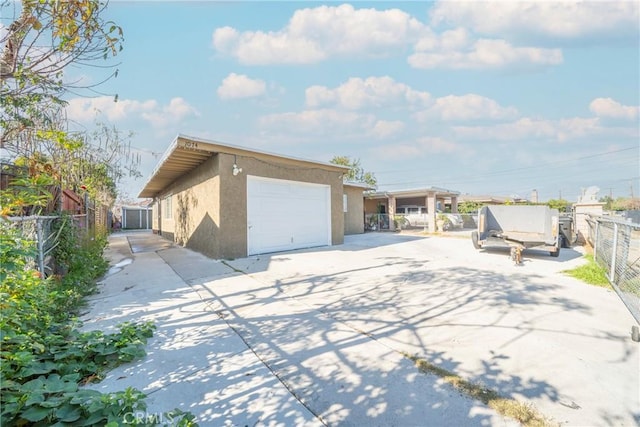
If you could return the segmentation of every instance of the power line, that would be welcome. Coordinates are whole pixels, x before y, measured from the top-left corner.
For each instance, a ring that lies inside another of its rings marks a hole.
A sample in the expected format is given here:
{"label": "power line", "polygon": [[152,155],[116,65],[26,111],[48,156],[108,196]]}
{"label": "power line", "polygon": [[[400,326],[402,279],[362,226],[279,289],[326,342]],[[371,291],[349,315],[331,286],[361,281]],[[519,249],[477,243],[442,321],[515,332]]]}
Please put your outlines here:
{"label": "power line", "polygon": [[[471,182],[476,183],[486,178],[521,173],[519,172],[529,171],[541,168],[549,169],[551,167],[557,167],[564,164],[583,160],[592,159],[609,155],[639,149],[635,147],[626,147],[621,149],[593,154],[579,157],[548,162],[535,165],[502,170],[480,174],[458,176],[452,180],[446,180],[446,185],[457,184],[465,184]],[[391,186],[414,185],[419,185],[424,183],[424,181],[414,181],[410,182],[379,183],[380,186]],[[584,172],[590,174],[595,170],[604,169],[610,169],[610,166],[604,166],[601,168],[589,168]],[[637,162],[637,159],[627,158],[622,161]],[[549,178],[549,171],[545,171],[545,177]],[[422,170],[414,170],[417,171],[424,171]]]}
{"label": "power line", "polygon": [[[580,160],[599,157],[617,153],[622,152],[633,150],[638,150],[637,145],[632,147],[628,147],[617,150],[610,151],[598,153],[592,155],[577,157],[578,158],[559,160],[545,163],[533,166],[529,166],[503,170],[499,171],[492,172],[491,175],[504,173],[508,172],[532,169],[549,166],[555,164],[568,163]],[[404,169],[402,170],[378,171],[374,172],[377,174],[404,172],[420,172],[424,170],[420,169],[408,170]]]}

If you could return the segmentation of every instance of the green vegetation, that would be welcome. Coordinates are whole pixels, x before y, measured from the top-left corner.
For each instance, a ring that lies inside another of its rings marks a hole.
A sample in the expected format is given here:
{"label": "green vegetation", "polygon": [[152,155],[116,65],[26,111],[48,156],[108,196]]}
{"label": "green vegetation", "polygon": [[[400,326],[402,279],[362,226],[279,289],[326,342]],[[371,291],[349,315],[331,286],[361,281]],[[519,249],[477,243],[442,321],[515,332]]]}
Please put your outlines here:
{"label": "green vegetation", "polygon": [[559,213],[569,212],[570,210],[570,206],[573,204],[567,200],[563,199],[549,199],[545,204],[549,206],[549,207],[553,209],[558,209]]}
{"label": "green vegetation", "polygon": [[470,201],[466,201],[464,202],[460,202],[458,205],[458,212],[461,214],[477,214],[479,209],[485,205],[486,204],[478,202]]}
{"label": "green vegetation", "polygon": [[107,370],[145,355],[144,345],[155,329],[150,323],[120,325],[118,333],[106,334],[101,331],[80,332],[76,315],[86,296],[95,290],[95,280],[106,271],[107,263],[102,256],[107,241],[105,230],[77,230],[70,216],[61,216],[54,231],[54,273],[44,278],[34,267],[36,245],[8,220],[8,216],[59,214],[61,191],[82,189],[83,195],[108,206],[116,196],[116,184],[125,173],[137,175],[138,158],[131,155],[126,139],[117,129],[103,125],[94,132],[70,132],[64,109],[64,95],[70,91],[77,94],[79,86],[65,77],[65,70],[115,56],[122,47],[123,33],[119,26],[104,19],[106,4],[98,0],[58,1],[23,0],[18,7],[12,2],[0,2],[0,13],[7,20],[0,38],[0,144],[14,159],[7,190],[0,191],[0,425],[33,426],[64,425],[84,426],[153,425],[168,421],[180,426],[194,425],[193,416],[176,410],[164,417],[127,419],[126,414],[145,410],[144,394],[132,388],[109,394],[81,388],[86,384],[100,380]]}
{"label": "green vegetation", "polygon": [[500,414],[514,419],[521,423],[524,427],[545,427],[555,425],[538,413],[531,405],[519,402],[514,399],[503,397],[496,391],[468,381],[463,379],[459,376],[416,356],[404,353],[403,355],[414,363],[420,372],[435,375],[441,378],[456,389],[472,398],[482,402]]}
{"label": "green vegetation", "polygon": [[[100,233],[96,239],[80,238],[68,219],[62,221],[61,239],[56,252],[69,274],[44,279],[29,266],[29,259],[34,256],[34,242],[25,239],[4,218],[0,223],[0,279],[0,388],[0,425],[51,425],[58,423],[92,426],[121,424],[124,414],[145,409],[144,394],[131,388],[121,392],[105,394],[92,390],[82,389],[81,385],[100,380],[107,370],[145,355],[144,345],[153,332],[154,326],[149,323],[119,325],[119,332],[107,335],[101,331],[79,332],[78,323],[73,316],[82,303],[83,297],[94,290],[95,279],[104,273],[107,265],[101,256],[107,240]],[[179,425],[194,425],[190,414],[174,411],[171,418]]]}
{"label": "green vegetation", "polygon": [[377,180],[374,173],[365,171],[360,164],[360,159],[352,159],[347,156],[334,156],[330,161],[330,163],[338,165],[345,166],[350,168],[349,172],[344,175],[344,182],[355,182],[367,184],[374,189],[377,188]]}
{"label": "green vegetation", "polygon": [[604,196],[599,199],[599,201],[605,203],[604,210],[615,211],[622,211],[629,210],[640,209],[640,198],[637,197],[633,198],[617,197],[619,198],[614,199],[610,196]]}
{"label": "green vegetation", "polygon": [[611,286],[607,278],[607,271],[594,260],[593,255],[588,254],[584,257],[587,261],[587,263],[570,270],[562,271],[566,274],[592,285],[608,288],[612,287]]}
{"label": "green vegetation", "polygon": [[[545,205],[559,210],[559,212],[569,212],[572,202],[562,199],[551,199],[543,203],[534,203],[526,201],[514,203],[513,201],[509,200],[505,201],[505,205]],[[458,204],[458,212],[462,214],[476,214],[480,208],[487,205],[487,203],[476,202],[472,201],[466,201]]]}
{"label": "green vegetation", "polygon": [[[58,241],[54,253],[57,273],[44,279],[32,264],[36,254],[35,241],[26,238],[5,216],[0,216],[0,425],[49,425],[116,426],[123,423],[125,415],[145,408],[144,393],[131,388],[119,392],[106,394],[81,388],[84,384],[99,381],[107,370],[145,355],[144,345],[153,332],[154,326],[149,323],[119,325],[118,333],[106,334],[101,331],[82,332],[78,330],[79,323],[75,317],[86,296],[95,291],[95,280],[106,271],[107,263],[102,257],[107,241],[104,229],[87,234],[75,228],[71,217],[63,215],[58,221],[54,233]],[[0,196],[7,213],[18,211],[26,205],[39,208],[49,203],[42,182],[31,180],[18,190],[2,191]],[[181,426],[194,426],[193,415],[175,410],[163,418]],[[161,419],[139,420],[133,419],[131,425],[156,425]]]}

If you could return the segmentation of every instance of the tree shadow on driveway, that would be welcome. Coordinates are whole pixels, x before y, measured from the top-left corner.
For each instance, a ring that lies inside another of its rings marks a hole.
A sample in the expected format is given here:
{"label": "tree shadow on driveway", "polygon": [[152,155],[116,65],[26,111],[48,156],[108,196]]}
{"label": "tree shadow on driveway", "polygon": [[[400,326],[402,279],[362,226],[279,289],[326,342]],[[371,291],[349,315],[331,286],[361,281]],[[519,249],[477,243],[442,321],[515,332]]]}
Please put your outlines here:
{"label": "tree shadow on driveway", "polygon": [[[415,355],[471,381],[494,389],[503,395],[532,403],[544,414],[560,422],[574,424],[606,423],[606,419],[620,419],[632,424],[638,407],[638,351],[619,329],[619,316],[610,317],[617,299],[604,290],[587,287],[570,278],[514,269],[504,273],[467,267],[445,268],[420,257],[386,256],[369,257],[366,262],[331,264],[319,258],[317,265],[309,262],[310,254],[295,254],[288,257],[299,267],[287,269],[289,275],[282,275],[282,270],[252,274],[253,278],[269,283],[298,303],[305,305],[396,351]],[[251,334],[265,334],[257,329]]]}

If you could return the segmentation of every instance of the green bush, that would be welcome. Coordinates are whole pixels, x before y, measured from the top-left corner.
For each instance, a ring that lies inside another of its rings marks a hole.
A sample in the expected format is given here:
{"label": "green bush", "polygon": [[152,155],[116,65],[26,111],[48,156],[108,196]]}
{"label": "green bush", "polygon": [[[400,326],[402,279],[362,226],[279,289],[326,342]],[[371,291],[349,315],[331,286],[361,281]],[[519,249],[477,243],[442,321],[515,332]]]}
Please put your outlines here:
{"label": "green bush", "polygon": [[[105,234],[94,237],[79,233],[72,225],[72,220],[68,216],[62,218],[58,226],[59,242],[54,252],[58,268],[66,274],[42,278],[38,272],[29,267],[28,259],[35,256],[35,243],[26,239],[5,220],[0,220],[0,371],[0,425],[69,425],[88,426],[121,425],[125,414],[145,410],[144,393],[131,388],[121,392],[105,394],[92,390],[82,389],[81,385],[100,380],[107,370],[145,355],[144,347],[154,328],[152,323],[121,324],[117,333],[105,335],[102,331],[80,332],[75,315],[85,296],[95,290],[95,280],[106,271],[107,263],[102,256],[107,241]],[[171,413],[174,424],[182,426],[195,425],[193,415],[175,410]],[[156,425],[151,421],[136,425]]]}

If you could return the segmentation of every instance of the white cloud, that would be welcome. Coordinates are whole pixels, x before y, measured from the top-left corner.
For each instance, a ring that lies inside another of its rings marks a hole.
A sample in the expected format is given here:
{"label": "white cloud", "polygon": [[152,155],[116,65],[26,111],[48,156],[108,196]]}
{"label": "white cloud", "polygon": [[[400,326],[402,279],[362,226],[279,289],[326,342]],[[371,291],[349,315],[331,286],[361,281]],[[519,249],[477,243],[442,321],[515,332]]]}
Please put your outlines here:
{"label": "white cloud", "polygon": [[264,94],[266,89],[266,85],[264,81],[259,79],[252,79],[245,75],[239,75],[231,72],[222,82],[217,91],[218,96],[222,99],[232,99],[256,97]]}
{"label": "white cloud", "polygon": [[[445,68],[460,69],[483,69],[490,68],[557,65],[563,62],[562,50],[555,48],[544,48],[532,43],[514,44],[512,40],[500,38],[478,38],[481,33],[497,34],[504,37],[509,35],[497,30],[509,26],[512,21],[497,18],[493,24],[483,24],[481,12],[491,10],[490,20],[501,13],[494,8],[506,5],[508,16],[516,16],[527,23],[531,20],[523,10],[522,2],[502,3],[497,6],[490,2],[482,6],[469,6],[470,2],[449,2],[435,6],[432,20],[436,25],[445,21],[455,24],[453,28],[439,33],[405,12],[397,9],[355,9],[352,5],[324,6],[297,10],[283,29],[275,31],[240,31],[231,27],[222,27],[215,30],[212,37],[212,46],[221,54],[235,57],[240,63],[250,65],[281,64],[309,64],[321,62],[333,57],[354,57],[365,58],[403,55],[413,49],[407,60],[411,66],[421,69]],[[539,15],[544,16],[549,12],[544,7],[532,5]],[[611,22],[617,22],[621,11],[609,14]],[[585,21],[593,17],[592,9],[583,9],[590,11]],[[556,27],[540,24],[545,28],[558,31]],[[570,18],[564,24],[572,26]],[[458,5],[463,12],[456,12]],[[513,26],[514,31],[521,27]]]}
{"label": "white cloud", "polygon": [[405,126],[402,121],[394,121],[379,120],[375,124],[372,130],[372,134],[376,137],[380,139],[388,138],[390,136],[397,134],[403,130]]}
{"label": "white cloud", "polygon": [[554,39],[572,39],[597,36],[610,37],[620,34],[633,35],[637,38],[638,28],[639,3],[635,1],[508,1],[474,1],[460,2],[440,1],[430,11],[430,22],[434,25],[442,24],[467,27],[476,33],[514,37],[520,36],[537,37],[542,36]]}
{"label": "white cloud", "polygon": [[429,93],[414,90],[405,84],[396,82],[392,77],[384,76],[383,77],[351,78],[346,82],[334,89],[330,89],[324,86],[311,86],[306,91],[306,106],[314,108],[329,105],[337,105],[343,108],[354,110],[366,108],[377,108],[398,105],[404,106],[408,104],[421,106],[429,103],[431,97]]}
{"label": "white cloud", "polygon": [[415,114],[414,117],[417,121],[423,122],[433,118],[445,121],[487,120],[494,120],[515,119],[518,115],[517,109],[513,107],[502,107],[494,100],[475,94],[468,94],[461,96],[450,95],[436,99],[434,105],[428,109]]}
{"label": "white cloud", "polygon": [[[415,68],[424,69],[444,68],[467,69],[502,68],[500,67],[530,65],[539,66],[556,65],[564,62],[561,49],[552,49],[532,47],[516,47],[504,40],[492,39],[481,39],[471,43],[467,37],[461,37],[453,42],[449,42],[431,38],[421,40],[416,46],[416,53],[408,57],[408,63]],[[465,41],[470,43],[465,45]]]}
{"label": "white cloud", "polygon": [[513,141],[526,140],[549,140],[561,142],[586,136],[594,136],[605,131],[597,118],[575,118],[556,120],[522,118],[514,122],[489,126],[457,126],[452,129],[458,137],[479,140]]}
{"label": "white cloud", "polygon": [[141,101],[122,99],[117,101],[111,96],[102,96],[94,98],[74,98],[69,101],[66,109],[69,119],[81,122],[86,122],[94,120],[97,115],[104,114],[109,121],[117,121],[122,120],[133,114],[139,114],[146,111],[151,111],[158,108],[157,101],[153,100]]}
{"label": "white cloud", "polygon": [[172,98],[168,105],[142,113],[142,118],[150,122],[154,127],[159,128],[163,127],[163,126],[176,124],[190,116],[200,116],[199,112],[193,107],[187,103],[184,99],[180,97]]}
{"label": "white cloud", "polygon": [[418,139],[417,143],[424,152],[431,153],[452,153],[460,150],[461,148],[458,144],[452,141],[443,138],[437,137],[424,137]]}
{"label": "white cloud", "polygon": [[178,97],[171,99],[167,105],[161,105],[155,100],[140,101],[123,99],[115,102],[113,97],[103,96],[94,98],[75,98],[70,100],[66,108],[68,119],[80,122],[91,122],[99,115],[103,115],[110,121],[115,122],[139,117],[147,121],[156,127],[162,127],[168,124],[174,124],[190,116],[199,116],[199,112],[182,98]]}
{"label": "white cloud", "polygon": [[460,153],[464,151],[463,147],[457,143],[447,139],[439,137],[421,137],[409,142],[404,142],[396,144],[392,144],[374,148],[373,151],[380,159],[404,159],[421,158],[430,155]]}
{"label": "white cloud", "polygon": [[639,115],[640,107],[636,106],[625,106],[610,98],[596,98],[590,103],[589,108],[591,112],[600,117],[623,119],[627,119],[632,120],[637,119]]}
{"label": "white cloud", "polygon": [[343,137],[355,135],[361,136],[375,126],[375,118],[371,115],[340,111],[328,109],[322,109],[318,110],[308,110],[297,113],[293,112],[267,115],[260,118],[258,123],[263,130],[278,132],[301,134],[307,136],[328,135],[326,134],[339,135]]}
{"label": "white cloud", "polygon": [[347,3],[339,6],[324,6],[297,10],[283,29],[269,32],[257,31],[240,32],[230,27],[223,27],[215,30],[212,38],[213,46],[218,52],[235,57],[243,64],[270,64],[277,63],[300,64],[316,63],[336,55],[344,56],[355,55],[360,57],[383,56],[393,53],[418,39],[425,26],[407,13],[397,9],[390,9],[381,11],[374,9],[356,9]]}

